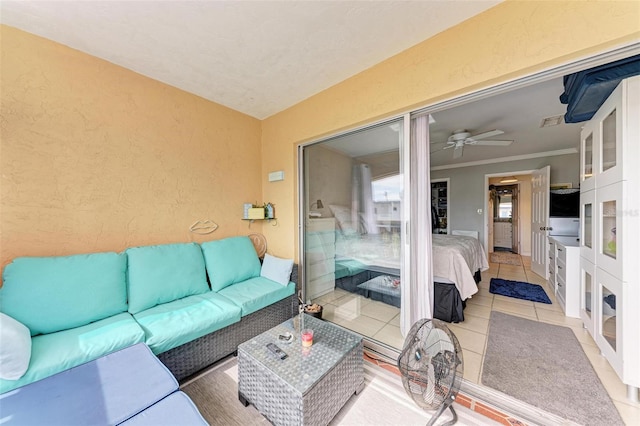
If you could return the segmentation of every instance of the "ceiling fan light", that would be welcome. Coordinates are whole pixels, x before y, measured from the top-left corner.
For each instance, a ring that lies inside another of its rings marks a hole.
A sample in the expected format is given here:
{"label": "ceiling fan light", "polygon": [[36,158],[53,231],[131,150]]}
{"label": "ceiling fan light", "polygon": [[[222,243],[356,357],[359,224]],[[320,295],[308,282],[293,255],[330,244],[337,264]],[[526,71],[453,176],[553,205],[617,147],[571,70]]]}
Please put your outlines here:
{"label": "ceiling fan light", "polygon": [[516,177],[512,176],[504,176],[500,181],[500,183],[513,183],[518,182],[518,179]]}

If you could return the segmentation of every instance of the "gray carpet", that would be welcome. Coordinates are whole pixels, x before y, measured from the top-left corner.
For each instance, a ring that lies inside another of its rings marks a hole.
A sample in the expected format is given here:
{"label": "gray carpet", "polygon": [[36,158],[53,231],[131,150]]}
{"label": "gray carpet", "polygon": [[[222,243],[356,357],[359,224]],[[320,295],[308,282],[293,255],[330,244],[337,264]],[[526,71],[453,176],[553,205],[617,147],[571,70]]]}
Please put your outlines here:
{"label": "gray carpet", "polygon": [[272,424],[251,405],[244,407],[238,398],[237,371],[237,363],[235,358],[231,358],[219,364],[219,365],[211,371],[192,382],[182,387],[182,391],[189,395],[207,422],[212,426],[245,425],[268,425]]}
{"label": "gray carpet", "polygon": [[493,311],[491,315],[486,353],[482,373],[482,384],[555,414],[583,425],[624,425],[618,412],[592,367],[571,328],[542,323]]}

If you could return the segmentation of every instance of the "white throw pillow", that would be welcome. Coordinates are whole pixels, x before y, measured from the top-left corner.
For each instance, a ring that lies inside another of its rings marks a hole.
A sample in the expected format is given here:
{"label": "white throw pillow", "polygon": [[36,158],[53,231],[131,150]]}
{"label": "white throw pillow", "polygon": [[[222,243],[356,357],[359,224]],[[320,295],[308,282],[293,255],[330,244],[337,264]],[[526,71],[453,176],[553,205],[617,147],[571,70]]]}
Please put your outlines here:
{"label": "white throw pillow", "polygon": [[276,282],[284,286],[287,286],[289,282],[293,267],[293,259],[283,259],[272,256],[266,253],[264,259],[261,269],[261,276]]}
{"label": "white throw pillow", "polygon": [[0,378],[7,380],[16,380],[23,376],[27,370],[29,365],[31,354],[31,337],[29,329],[21,323],[3,313],[0,313],[0,342],[3,342],[0,346]]}

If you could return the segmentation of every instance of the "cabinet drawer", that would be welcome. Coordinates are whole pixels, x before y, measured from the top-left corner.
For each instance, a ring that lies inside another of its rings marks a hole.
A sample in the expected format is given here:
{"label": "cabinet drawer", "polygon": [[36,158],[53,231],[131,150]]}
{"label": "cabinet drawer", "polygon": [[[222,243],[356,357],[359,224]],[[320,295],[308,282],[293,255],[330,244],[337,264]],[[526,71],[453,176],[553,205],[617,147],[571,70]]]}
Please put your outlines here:
{"label": "cabinet drawer", "polygon": [[308,271],[307,276],[310,280],[317,277],[335,272],[335,263],[332,261],[326,261],[308,265]]}
{"label": "cabinet drawer", "polygon": [[325,231],[323,232],[319,232],[307,233],[305,243],[307,249],[311,249],[319,247],[330,246],[335,246],[335,231]]}
{"label": "cabinet drawer", "polygon": [[564,261],[560,259],[557,259],[557,264],[556,268],[558,277],[562,279],[565,283],[567,274],[566,269],[566,265]]}
{"label": "cabinet drawer", "polygon": [[[557,295],[561,298],[563,302],[566,301],[566,285],[565,281],[561,276],[557,276]],[[562,304],[565,305],[565,303]]]}
{"label": "cabinet drawer", "polygon": [[566,249],[564,246],[560,245],[556,245],[556,249],[557,255],[558,260],[560,260],[564,263],[566,263]]}

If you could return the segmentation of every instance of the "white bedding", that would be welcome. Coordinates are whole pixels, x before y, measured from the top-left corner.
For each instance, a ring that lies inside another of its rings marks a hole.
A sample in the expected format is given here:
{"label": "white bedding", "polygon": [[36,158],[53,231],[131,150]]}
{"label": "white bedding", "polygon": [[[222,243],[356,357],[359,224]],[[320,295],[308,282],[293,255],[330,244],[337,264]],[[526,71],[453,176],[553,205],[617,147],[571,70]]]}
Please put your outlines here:
{"label": "white bedding", "polygon": [[[488,260],[481,245],[477,239],[472,237],[432,234],[433,269],[434,281],[455,283],[463,301],[479,291],[474,279],[474,273],[479,270],[484,271],[489,268]],[[353,234],[346,236],[337,231],[336,246],[336,259],[353,259],[375,270],[400,270],[400,242],[398,238],[391,237],[387,234],[377,235],[366,235]]]}

